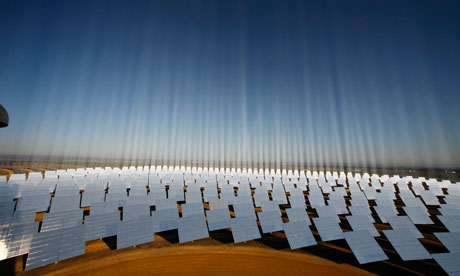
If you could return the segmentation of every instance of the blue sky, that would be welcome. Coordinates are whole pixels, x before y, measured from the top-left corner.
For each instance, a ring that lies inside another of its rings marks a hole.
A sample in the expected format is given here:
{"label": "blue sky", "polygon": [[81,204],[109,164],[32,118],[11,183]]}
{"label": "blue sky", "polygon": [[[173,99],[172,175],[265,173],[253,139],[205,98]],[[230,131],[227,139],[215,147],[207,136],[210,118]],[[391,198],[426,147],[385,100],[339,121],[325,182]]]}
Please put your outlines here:
{"label": "blue sky", "polygon": [[0,1],[0,100],[10,113],[10,127],[0,130],[0,155],[31,156],[57,156],[85,158],[135,160],[232,162],[243,164],[291,164],[437,167],[460,167],[460,126],[459,122],[460,82],[460,5],[456,1],[297,1]]}

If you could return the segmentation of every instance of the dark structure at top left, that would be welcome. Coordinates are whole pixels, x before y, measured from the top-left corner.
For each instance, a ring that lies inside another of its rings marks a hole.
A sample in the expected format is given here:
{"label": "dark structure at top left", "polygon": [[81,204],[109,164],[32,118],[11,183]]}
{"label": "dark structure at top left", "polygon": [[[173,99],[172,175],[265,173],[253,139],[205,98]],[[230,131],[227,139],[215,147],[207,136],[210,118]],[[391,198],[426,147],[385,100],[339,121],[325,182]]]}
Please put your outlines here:
{"label": "dark structure at top left", "polygon": [[7,127],[9,123],[9,117],[7,112],[5,108],[0,104],[0,128]]}

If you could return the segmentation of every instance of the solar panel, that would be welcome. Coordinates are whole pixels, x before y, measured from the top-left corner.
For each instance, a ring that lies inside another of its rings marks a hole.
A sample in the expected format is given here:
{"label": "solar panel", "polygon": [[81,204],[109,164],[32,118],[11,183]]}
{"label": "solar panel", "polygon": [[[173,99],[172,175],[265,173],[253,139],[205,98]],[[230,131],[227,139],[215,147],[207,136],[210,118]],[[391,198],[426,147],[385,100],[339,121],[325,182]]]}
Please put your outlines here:
{"label": "solar panel", "polygon": [[288,203],[287,199],[286,194],[282,186],[275,186],[271,194],[272,200],[278,204],[286,204]]}
{"label": "solar panel", "polygon": [[434,223],[429,216],[425,208],[415,207],[403,207],[403,208],[407,215],[414,224],[434,224]]}
{"label": "solar panel", "polygon": [[370,222],[367,216],[361,215],[355,215],[353,216],[348,216],[346,217],[348,222],[353,230],[354,231],[366,230],[371,233],[372,237],[380,236],[379,232],[377,230],[374,226],[372,222]]}
{"label": "solar panel", "polygon": [[223,229],[229,228],[231,227],[230,222],[231,217],[227,206],[225,209],[216,209],[206,210],[206,214],[209,231],[213,231]]}
{"label": "solar panel", "polygon": [[279,231],[283,230],[283,224],[279,211],[265,211],[261,212],[258,212],[257,215],[259,219],[260,224],[262,228],[262,233],[267,233]]}
{"label": "solar panel", "polygon": [[316,245],[317,243],[308,225],[307,221],[300,220],[298,221],[292,221],[283,224],[283,228],[289,243],[291,249],[294,249]]}
{"label": "solar panel", "polygon": [[177,210],[177,202],[173,199],[160,199],[162,200],[157,200],[154,202],[156,207],[156,210],[176,208]]}
{"label": "solar panel", "polygon": [[85,253],[85,242],[84,237],[85,233],[82,225],[79,226],[37,233],[33,237],[26,265],[25,270],[29,270],[38,267],[76,256],[81,255]]}
{"label": "solar panel", "polygon": [[196,203],[189,203],[183,204],[181,205],[182,209],[182,217],[185,217],[195,215],[204,215],[204,208],[202,203],[200,202]]}
{"label": "solar panel", "polygon": [[190,241],[197,240],[209,237],[208,229],[207,227],[205,218],[203,214],[193,214],[188,216],[180,218],[178,224],[179,243],[182,243]]}
{"label": "solar panel", "polygon": [[59,255],[59,261],[81,255],[85,254],[85,229],[81,224],[80,226],[62,229],[59,231],[60,235],[59,250],[58,257]]}
{"label": "solar panel", "polygon": [[311,225],[311,222],[305,209],[303,208],[286,208],[285,210],[287,214],[289,221],[289,222],[302,221],[306,221],[307,223],[307,225]]}
{"label": "solar panel", "polygon": [[206,186],[206,187],[203,192],[204,202],[209,202],[210,200],[214,200],[218,199],[218,193],[217,186]]}
{"label": "solar panel", "polygon": [[228,185],[225,185],[221,187],[220,196],[219,194],[220,199],[225,199],[227,200],[229,204],[233,204],[235,199],[235,196],[234,189],[232,186]]}
{"label": "solar panel", "polygon": [[340,220],[336,212],[336,210],[334,207],[330,206],[316,206],[315,210],[320,218],[325,217],[333,217],[339,224]]}
{"label": "solar panel", "polygon": [[266,202],[261,202],[261,208],[263,212],[274,211],[278,213],[280,217],[282,215],[279,207],[278,203],[273,201],[268,201]]}
{"label": "solar panel", "polygon": [[345,189],[345,187],[341,187],[337,186],[335,188],[334,186],[334,191],[335,192],[331,193],[330,198],[331,196],[331,195],[335,197],[339,197],[339,196],[343,198],[344,197],[348,195]]}
{"label": "solar panel", "polygon": [[370,222],[374,223],[375,221],[372,215],[372,213],[369,207],[367,206],[349,206],[350,213],[353,215],[362,215],[367,217]]}
{"label": "solar panel", "polygon": [[302,196],[292,196],[294,195],[289,196],[289,203],[291,208],[304,208],[304,210],[307,206],[306,205],[305,199],[302,193]]}
{"label": "solar panel", "polygon": [[417,239],[411,231],[407,228],[399,228],[401,229],[388,230],[384,230],[383,232],[389,241],[404,261],[415,260],[428,259],[432,259],[429,253]]}
{"label": "solar panel", "polygon": [[257,239],[261,237],[260,234],[256,221],[250,217],[235,217],[237,218],[232,218],[231,221],[232,235],[235,243],[238,243],[247,241]]}
{"label": "solar panel", "polygon": [[60,238],[60,234],[59,230],[52,230],[54,231],[42,232],[34,235],[31,244],[30,249],[27,260],[25,270],[28,270],[42,266],[56,262],[59,260],[58,250],[59,246]]}
{"label": "solar panel", "polygon": [[322,192],[321,191],[313,192],[312,193],[313,189],[308,197],[308,198],[311,207],[314,208],[321,206],[324,206],[325,204]]}
{"label": "solar panel", "polygon": [[0,242],[4,243],[6,247],[2,250],[7,250],[0,254],[0,260],[1,260],[18,256],[25,254],[29,252],[31,242],[34,234],[38,232],[39,223],[31,222],[27,223],[12,223],[9,225],[1,225],[5,227],[5,228],[1,230]]}
{"label": "solar panel", "polygon": [[336,211],[337,214],[348,214],[348,211],[345,200],[342,194],[336,193],[334,192],[329,195],[328,205],[333,207]]}
{"label": "solar panel", "polygon": [[112,213],[94,214],[85,217],[85,223],[84,221],[85,229],[85,240],[87,241],[94,240],[114,235],[114,232],[106,232],[106,226],[115,224],[120,221],[120,215],[117,211]]}
{"label": "solar panel", "polygon": [[90,210],[90,215],[102,214],[109,213],[115,213],[115,212],[120,216],[118,213],[118,202],[112,201],[113,202],[108,201],[110,202],[97,202],[91,203]]}
{"label": "solar panel", "polygon": [[252,203],[243,203],[241,204],[237,204],[233,206],[235,214],[235,217],[247,217],[252,219],[255,220],[257,219],[256,216]]}
{"label": "solar panel", "polygon": [[201,187],[197,184],[193,182],[189,183],[187,183],[187,191],[185,192],[190,193],[188,192],[197,193],[201,193]]}
{"label": "solar panel", "polygon": [[329,183],[325,182],[320,182],[320,186],[323,193],[327,194],[331,192],[332,192],[332,187]]}
{"label": "solar panel", "polygon": [[[287,192],[291,192],[291,191],[296,189],[295,185],[293,185],[295,184],[287,181],[282,184],[282,187],[284,187],[285,191]],[[275,185],[279,185],[281,186],[278,182],[275,182]]]}
{"label": "solar panel", "polygon": [[209,207],[211,210],[220,209],[224,209],[228,210],[228,201],[224,199],[218,199],[214,200],[210,200],[209,203]]}
{"label": "solar panel", "polygon": [[449,195],[451,194],[444,196],[444,200],[446,203],[446,205],[441,205],[442,208],[448,207],[449,208],[460,208],[460,195]]}
{"label": "solar panel", "polygon": [[73,197],[71,196],[80,198],[80,190],[71,182],[69,183],[59,183],[56,188],[55,195],[55,197],[68,197],[66,196]]}
{"label": "solar panel", "polygon": [[433,233],[450,252],[460,252],[460,232],[440,232],[438,233]]}
{"label": "solar panel", "polygon": [[428,190],[430,191],[423,190],[418,193],[421,197],[425,205],[432,205],[439,206],[440,204],[439,199],[438,201],[437,195],[433,192],[435,191]]}
{"label": "solar panel", "polygon": [[61,212],[71,211],[75,210],[79,210],[80,206],[80,195],[78,194],[79,195],[67,196],[59,196],[52,198],[50,213]]}
{"label": "solar panel", "polygon": [[249,186],[240,185],[239,187],[238,185],[237,196],[242,198],[243,197],[251,197],[252,199],[251,191]]}
{"label": "solar panel", "polygon": [[84,189],[86,190],[82,193],[81,206],[84,207],[89,206],[94,202],[100,202],[104,201],[105,197],[105,191],[102,189],[96,189],[93,188],[89,189]]}
{"label": "solar panel", "polygon": [[253,200],[251,196],[249,195],[240,195],[234,198],[233,206],[234,205],[250,204],[253,205]]}
{"label": "solar panel", "polygon": [[80,210],[65,211],[67,212],[46,213],[44,216],[41,228],[41,232],[56,230],[76,226],[82,224],[83,214],[83,210],[79,209]]}
{"label": "solar panel", "polygon": [[30,223],[34,222],[35,218],[36,215],[35,210],[21,210],[23,211],[18,211],[14,212],[11,216],[6,217],[2,222],[2,224],[8,224],[12,225],[26,223]]}
{"label": "solar panel", "polygon": [[420,232],[415,226],[410,219],[406,216],[395,216],[393,217],[388,217],[387,219],[389,223],[393,229],[408,228],[410,232],[411,231],[415,238],[423,238],[423,236]]}
{"label": "solar panel", "polygon": [[37,212],[47,211],[50,203],[50,195],[48,194],[49,195],[44,195],[30,196],[22,197],[18,199],[18,204],[16,208],[16,210],[28,210],[32,209],[36,211]]}
{"label": "solar panel", "polygon": [[415,197],[414,196],[411,192],[408,192],[408,194],[401,193],[399,194],[406,207],[418,207],[426,211],[427,211],[426,207],[420,199]]}
{"label": "solar panel", "polygon": [[260,204],[263,202],[268,202],[269,200],[268,192],[265,190],[260,190],[256,189],[256,191],[254,195],[254,202],[256,207],[260,207]]}
{"label": "solar panel", "polygon": [[200,190],[195,191],[191,191],[187,190],[187,191],[185,194],[185,199],[186,203],[201,203],[202,201],[202,195]]}
{"label": "solar panel", "polygon": [[11,174],[9,180],[9,182],[20,181],[25,182],[26,178],[26,174]]}
{"label": "solar panel", "polygon": [[5,183],[5,185],[0,185],[0,202],[14,201],[13,200],[13,198],[14,200],[17,188],[18,187],[16,187],[12,185],[8,185],[8,187]]}
{"label": "solar panel", "polygon": [[147,188],[146,190],[147,183],[137,183],[137,185],[131,187],[129,191],[129,196],[138,196],[147,195]]}
{"label": "solar panel", "polygon": [[130,220],[122,221],[117,224],[117,249],[119,249],[137,245],[154,241],[153,228],[152,224],[146,219],[137,219],[135,220]]}
{"label": "solar panel", "polygon": [[350,204],[355,207],[368,207],[369,205],[368,200],[365,196],[361,191],[355,191],[351,190],[351,197]]}
{"label": "solar panel", "polygon": [[450,275],[459,275],[460,273],[460,262],[458,261],[460,258],[460,252],[454,252],[450,253],[445,253],[433,254],[431,255],[440,266]]}
{"label": "solar panel", "polygon": [[363,190],[363,191],[365,195],[368,200],[375,200],[376,198],[376,193],[377,193],[374,187],[365,187]]}
{"label": "solar panel", "polygon": [[133,220],[137,219],[142,216],[150,216],[150,205],[148,204],[140,204],[136,205],[127,205],[123,207],[123,220]]}
{"label": "solar panel", "polygon": [[184,191],[182,187],[171,187],[171,185],[168,191],[167,190],[168,198],[169,199],[173,199],[177,201],[184,201],[185,199],[184,195]]}
{"label": "solar panel", "polygon": [[152,215],[150,216],[144,216],[139,219],[141,219],[146,220],[146,224],[147,222],[150,226],[151,225],[153,233],[161,232],[160,231],[159,218],[156,212],[152,212]]}
{"label": "solar panel", "polygon": [[360,231],[355,231],[347,232],[343,233],[343,236],[347,242],[356,258],[360,264],[362,264],[379,261],[386,260],[388,259],[387,255],[384,252],[371,234],[371,233],[366,230],[362,230]]}
{"label": "solar panel", "polygon": [[106,194],[106,202],[118,202],[119,207],[125,205],[122,203],[128,200],[128,197],[125,191],[120,192],[112,191],[108,190],[110,191]]}
{"label": "solar panel", "polygon": [[43,187],[37,186],[39,187],[31,186],[33,187],[28,187],[24,189],[21,193],[21,197],[25,197],[42,196],[48,196],[49,198],[50,194],[49,190],[47,187]]}
{"label": "solar panel", "polygon": [[458,208],[455,206],[449,205],[445,204],[447,205],[441,205],[441,208],[438,209],[441,214],[442,215],[437,217],[453,217],[460,216],[458,213]]}
{"label": "solar panel", "polygon": [[154,215],[158,218],[159,226],[159,231],[166,231],[170,230],[177,229],[178,226],[179,214],[177,207],[173,207],[175,208],[162,209],[156,210],[152,216]]}
{"label": "solar panel", "polygon": [[147,205],[154,205],[154,201],[152,197],[150,197],[147,195],[131,195],[133,196],[129,196],[127,201],[125,205],[138,205],[142,204]]}
{"label": "solar panel", "polygon": [[12,217],[14,213],[14,209],[16,204],[16,202],[12,201],[8,201],[0,202],[0,222],[6,218],[8,218]]}
{"label": "solar panel", "polygon": [[[429,191],[436,196],[444,196],[444,194],[442,190],[442,187],[435,184],[428,184],[429,188]],[[439,204],[435,204],[433,205],[437,205]]]}
{"label": "solar panel", "polygon": [[352,182],[349,181],[349,185],[348,185],[350,193],[352,194],[355,193],[361,193],[361,189],[356,183]]}
{"label": "solar panel", "polygon": [[390,217],[397,216],[398,213],[395,207],[393,206],[373,206],[374,209],[382,222],[382,223],[386,223],[388,222],[387,218]]}
{"label": "solar panel", "polygon": [[165,188],[161,186],[151,186],[151,189],[148,195],[148,196],[153,202],[157,200],[166,199],[167,199],[167,194]]}
{"label": "solar panel", "polygon": [[320,235],[322,241],[328,241],[332,240],[343,239],[343,233],[337,221],[334,217],[320,217],[318,218],[313,218],[313,222]]}

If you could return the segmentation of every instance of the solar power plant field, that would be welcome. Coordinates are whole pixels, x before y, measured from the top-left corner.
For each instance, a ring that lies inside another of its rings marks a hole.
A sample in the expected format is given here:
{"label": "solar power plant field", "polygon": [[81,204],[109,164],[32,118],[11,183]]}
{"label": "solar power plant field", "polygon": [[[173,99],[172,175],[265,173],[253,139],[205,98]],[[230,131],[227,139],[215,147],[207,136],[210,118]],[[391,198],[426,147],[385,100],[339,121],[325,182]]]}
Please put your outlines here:
{"label": "solar power plant field", "polygon": [[[274,251],[278,257],[274,264],[291,251],[297,263],[314,256],[326,259],[328,268],[341,267],[327,273],[359,274],[368,272],[387,275],[402,274],[460,275],[460,186],[450,181],[407,176],[315,171],[178,167],[140,167],[71,169],[21,174],[0,177],[0,257],[3,267],[11,260],[19,258],[22,262],[16,268],[16,272],[37,274],[48,273],[78,273],[78,263],[97,262],[97,255],[92,251],[98,243],[107,244],[111,253],[102,254],[104,258],[115,258],[118,254],[133,254],[151,249],[149,265],[153,269],[168,264],[164,256],[154,255],[164,251],[165,244],[173,245],[171,251],[177,266],[185,258],[183,252],[191,254],[194,263],[209,264],[218,255],[229,260],[218,260],[224,273],[231,274],[231,263],[240,260],[243,248],[257,252],[265,248],[272,249],[268,255],[248,255],[254,267],[259,264],[257,258],[271,262]],[[207,246],[213,257],[204,258],[201,250]],[[69,268],[75,263],[75,271],[63,270],[62,262]],[[188,272],[198,271],[192,264]],[[122,269],[113,274],[123,274]]]}

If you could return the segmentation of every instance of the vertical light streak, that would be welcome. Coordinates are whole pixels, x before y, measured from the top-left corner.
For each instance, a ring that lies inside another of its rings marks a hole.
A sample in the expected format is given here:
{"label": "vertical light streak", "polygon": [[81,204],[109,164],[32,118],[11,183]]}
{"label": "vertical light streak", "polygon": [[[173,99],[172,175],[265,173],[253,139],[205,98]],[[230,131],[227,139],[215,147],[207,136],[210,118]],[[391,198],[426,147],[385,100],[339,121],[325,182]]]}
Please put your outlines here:
{"label": "vertical light streak", "polygon": [[[250,168],[267,166],[300,168],[310,166],[346,168],[392,166],[454,167],[460,165],[460,127],[454,119],[460,115],[454,103],[458,101],[458,56],[450,49],[452,57],[448,61],[441,50],[446,41],[459,46],[458,39],[449,40],[441,35],[439,44],[428,40],[438,31],[429,29],[423,18],[406,12],[412,10],[404,5],[390,15],[371,5],[330,7],[324,4],[313,4],[293,1],[289,6],[279,3],[186,3],[183,9],[163,3],[141,3],[127,7],[118,3],[108,8],[102,3],[68,8],[53,2],[46,16],[35,10],[23,11],[23,7],[16,7],[18,16],[3,21],[15,31],[0,29],[7,42],[0,49],[0,91],[5,94],[5,104],[12,116],[12,125],[0,135],[0,154],[32,159],[47,158],[91,159],[186,166],[198,161],[217,168],[239,165]],[[445,21],[433,22],[441,32],[453,21],[449,13],[434,13]],[[381,8],[393,10],[392,3]]]}

